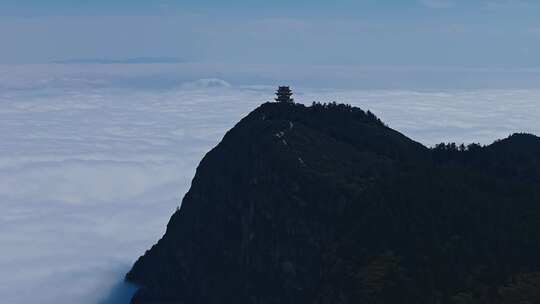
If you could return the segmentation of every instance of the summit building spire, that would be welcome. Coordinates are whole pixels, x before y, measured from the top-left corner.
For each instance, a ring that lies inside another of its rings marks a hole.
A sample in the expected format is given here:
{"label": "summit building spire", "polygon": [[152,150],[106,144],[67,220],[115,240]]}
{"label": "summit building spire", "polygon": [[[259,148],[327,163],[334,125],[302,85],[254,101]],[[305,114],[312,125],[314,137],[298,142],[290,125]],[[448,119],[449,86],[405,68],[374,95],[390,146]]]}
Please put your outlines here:
{"label": "summit building spire", "polygon": [[280,102],[285,102],[290,103],[294,102],[294,99],[290,97],[293,95],[293,94],[289,86],[279,86],[278,91],[277,89],[276,93],[277,99],[276,97],[275,101]]}

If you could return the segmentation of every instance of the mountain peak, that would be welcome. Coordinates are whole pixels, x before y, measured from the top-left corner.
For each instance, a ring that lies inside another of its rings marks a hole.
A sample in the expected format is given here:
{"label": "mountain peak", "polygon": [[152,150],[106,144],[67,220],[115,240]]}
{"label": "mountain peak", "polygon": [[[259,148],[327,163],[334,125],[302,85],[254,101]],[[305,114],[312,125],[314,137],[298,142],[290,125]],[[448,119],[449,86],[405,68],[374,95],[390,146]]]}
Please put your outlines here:
{"label": "mountain peak", "polygon": [[[469,297],[473,303],[493,303],[506,296],[492,291],[505,288],[505,282],[516,276],[540,272],[538,236],[540,221],[523,219],[523,214],[540,214],[540,191],[536,180],[519,180],[499,171],[499,158],[493,157],[486,163],[433,161],[433,151],[385,125],[373,114],[348,105],[332,103],[307,106],[290,102],[264,103],[244,118],[225,135],[222,141],[203,158],[179,210],[171,217],[164,237],[140,258],[125,278],[141,287],[131,303],[360,303],[451,303],[460,296]],[[461,156],[484,160],[489,155],[498,155],[487,147]],[[524,289],[534,285],[527,279]],[[513,158],[502,158],[514,165]],[[529,158],[538,163],[540,156]]]}

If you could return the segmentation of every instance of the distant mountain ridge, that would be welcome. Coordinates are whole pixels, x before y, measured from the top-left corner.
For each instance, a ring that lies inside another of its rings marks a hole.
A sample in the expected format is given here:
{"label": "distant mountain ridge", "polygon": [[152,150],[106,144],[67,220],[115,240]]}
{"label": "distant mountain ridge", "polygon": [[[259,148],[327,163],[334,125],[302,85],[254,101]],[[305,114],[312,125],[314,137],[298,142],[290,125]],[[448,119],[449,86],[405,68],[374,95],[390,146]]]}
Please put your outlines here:
{"label": "distant mountain ridge", "polygon": [[61,60],[53,61],[53,63],[60,64],[140,64],[163,63],[181,63],[186,62],[180,58],[174,57],[134,57],[132,58],[119,59],[97,58],[85,58],[73,59]]}
{"label": "distant mountain ridge", "polygon": [[516,134],[487,146],[472,145],[464,147],[448,144],[429,149],[387,126],[371,113],[343,104],[314,104],[308,107],[291,103],[265,103],[252,112],[225,135],[222,141],[203,158],[180,208],[170,219],[165,235],[133,265],[125,280],[142,286],[132,300],[132,304],[165,303],[204,304],[235,303],[281,304],[286,303],[445,303],[454,304],[477,303],[540,303],[540,138],[529,134]]}

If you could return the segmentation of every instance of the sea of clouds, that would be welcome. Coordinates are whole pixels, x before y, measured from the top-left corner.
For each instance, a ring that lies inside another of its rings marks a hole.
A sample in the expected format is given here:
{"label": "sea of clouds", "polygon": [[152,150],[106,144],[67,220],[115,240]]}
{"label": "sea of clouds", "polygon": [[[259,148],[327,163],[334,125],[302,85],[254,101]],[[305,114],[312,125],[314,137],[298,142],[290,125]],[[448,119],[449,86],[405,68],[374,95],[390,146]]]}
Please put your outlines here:
{"label": "sea of clouds", "polygon": [[[258,105],[273,98],[274,84],[253,86],[234,84],[218,78],[172,78],[157,75],[149,66],[144,77],[134,80],[130,75],[143,68],[130,66],[116,67],[114,74],[100,66],[0,66],[0,228],[0,299],[6,304],[125,303],[135,288],[121,284],[124,275],[136,258],[161,237],[170,216],[179,205],[183,195],[188,189],[198,163],[205,153],[217,144],[227,130]],[[309,104],[313,101],[332,101],[345,102],[372,111],[391,127],[428,146],[443,141],[488,143],[516,132],[523,131],[540,134],[540,90],[401,90],[313,89],[303,86],[294,88],[296,101]],[[164,85],[138,86],[147,78]]]}

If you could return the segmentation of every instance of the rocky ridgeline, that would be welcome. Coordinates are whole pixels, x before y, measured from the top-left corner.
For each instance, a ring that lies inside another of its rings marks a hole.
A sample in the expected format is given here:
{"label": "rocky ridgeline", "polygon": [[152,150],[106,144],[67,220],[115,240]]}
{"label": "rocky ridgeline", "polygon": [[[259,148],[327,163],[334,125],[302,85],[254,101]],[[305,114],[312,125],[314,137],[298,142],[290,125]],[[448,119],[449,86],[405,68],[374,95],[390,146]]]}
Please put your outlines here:
{"label": "rocky ridgeline", "polygon": [[518,134],[485,147],[444,145],[429,149],[384,125],[375,115],[347,105],[335,104],[316,104],[308,107],[290,102],[263,104],[243,119],[225,135],[221,143],[203,158],[179,211],[172,215],[164,237],[136,262],[126,279],[141,286],[131,303],[239,304],[362,303],[519,303],[538,303],[540,297],[540,139],[532,135]]}

